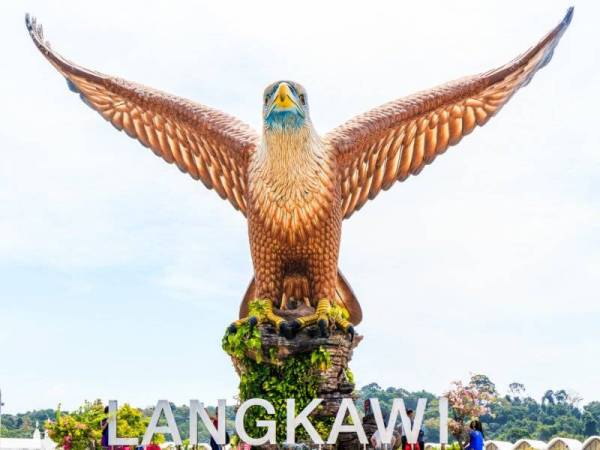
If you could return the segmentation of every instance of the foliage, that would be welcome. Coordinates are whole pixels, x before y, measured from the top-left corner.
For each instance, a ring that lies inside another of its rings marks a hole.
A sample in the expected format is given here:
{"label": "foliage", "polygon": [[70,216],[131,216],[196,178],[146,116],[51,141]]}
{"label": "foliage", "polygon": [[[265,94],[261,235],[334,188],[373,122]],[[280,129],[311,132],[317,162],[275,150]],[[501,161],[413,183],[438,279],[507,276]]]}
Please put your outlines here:
{"label": "foliage", "polygon": [[514,395],[507,395],[496,404],[491,407],[491,414],[483,416],[482,420],[485,424],[490,435],[497,439],[515,441],[524,437],[546,441],[557,436],[574,438],[581,440],[598,432],[597,425],[600,421],[600,403],[592,402],[580,409],[578,405],[580,399],[577,395],[568,393],[564,390],[554,391],[550,390],[546,391],[539,403],[531,397],[524,396],[525,388],[522,384],[518,393],[510,392]]}
{"label": "foliage", "polygon": [[450,432],[460,445],[467,440],[469,430],[468,425],[471,420],[480,418],[481,416],[490,414],[490,408],[497,400],[497,393],[494,385],[486,375],[473,375],[468,385],[463,385],[462,381],[454,381],[452,384],[452,389],[446,393],[452,412],[452,416],[449,420],[448,424]]}
{"label": "foliage", "polygon": [[389,416],[392,404],[394,398],[403,398],[406,408],[415,409],[419,398],[423,398],[427,400],[427,405],[424,418],[424,424],[425,440],[428,442],[439,442],[439,423],[438,400],[435,395],[426,391],[418,391],[412,392],[401,388],[389,387],[384,389],[376,383],[371,383],[364,386],[357,392],[359,400],[359,409],[364,413],[364,401],[370,398],[378,398],[382,412],[385,417]]}
{"label": "foliage", "polygon": [[[99,399],[92,403],[87,402],[77,410],[71,413],[63,413],[58,407],[54,421],[48,420],[46,424],[46,429],[50,438],[60,447],[69,439],[73,450],[83,450],[95,447],[100,447],[102,434],[102,421],[108,418],[108,414],[104,413],[104,406]],[[117,412],[117,435],[122,436],[142,438],[149,422],[149,417],[145,416],[142,411],[125,403]],[[164,442],[164,437],[158,434],[154,436],[153,442]]]}
{"label": "foliage", "polygon": [[[117,435],[124,437],[136,437],[141,439],[143,436],[149,423],[149,418],[139,409],[132,407],[128,404],[125,404],[118,409],[117,418]],[[162,434],[155,434],[152,439],[152,443],[159,443],[164,442],[165,438]]]}
{"label": "foliage", "polygon": [[518,397],[521,394],[525,392],[525,387],[522,383],[516,382],[514,382],[509,384],[509,393],[513,395]]}
{"label": "foliage", "polygon": [[353,372],[349,369],[351,368],[346,368],[344,369],[344,373],[346,380],[350,383],[355,384],[355,380]]}
{"label": "foliage", "polygon": [[310,356],[310,362],[312,367],[318,367],[322,372],[326,370],[331,366],[331,357],[328,351],[327,351],[322,347],[318,347],[320,348],[313,351]]}
{"label": "foliage", "polygon": [[[239,327],[235,333],[228,333],[223,337],[222,344],[222,348],[230,355],[234,357],[238,360],[242,360],[250,355],[254,356],[254,357],[258,363],[262,362],[263,355],[260,334],[258,327],[251,327],[247,322]],[[257,302],[255,301],[250,304],[253,305]]]}
{"label": "foliage", "polygon": [[62,413],[59,405],[56,415],[55,421],[47,421],[46,426],[49,436],[58,446],[62,446],[67,440],[71,441],[72,450],[85,450],[91,447],[99,446],[101,442],[101,422],[107,416],[104,412],[104,407],[100,399],[92,403],[87,402],[76,411],[70,414]]}
{"label": "foliage", "polygon": [[[536,400],[526,395],[526,388],[520,383],[512,383],[508,389],[509,394],[499,398],[489,405],[489,413],[480,416],[484,429],[486,439],[493,439],[514,442],[522,438],[527,438],[547,441],[558,436],[575,438],[581,441],[590,436],[600,434],[600,401],[593,401],[579,408],[579,397],[573,393],[565,395],[559,390],[558,398],[555,390],[544,394],[545,399]],[[390,387],[385,390],[374,382],[363,387],[359,392],[360,399],[379,398],[384,415],[390,412],[392,398],[403,398],[407,407],[415,409],[418,398],[427,398],[424,429],[426,442],[439,442],[439,423],[438,400],[433,394],[424,391],[412,392],[399,388]]]}
{"label": "foliage", "polygon": [[0,437],[17,438],[31,437],[35,426],[36,422],[40,424],[40,431],[45,431],[45,423],[47,420],[55,417],[56,411],[52,409],[44,409],[42,410],[35,410],[30,412],[17,414],[13,415],[9,414],[2,414],[2,426]]}
{"label": "foliage", "polygon": [[483,374],[473,374],[470,379],[469,386],[475,388],[480,392],[486,393],[494,397],[496,397],[498,393],[497,393],[495,385],[489,378],[489,377]]}
{"label": "foliage", "polygon": [[260,320],[260,319],[264,318],[271,304],[270,300],[257,299],[250,302],[248,306],[248,317],[253,316]]}
{"label": "foliage", "polygon": [[[183,405],[177,406],[171,402],[170,406],[176,423],[182,439],[189,436],[189,418],[190,414],[189,405]],[[226,423],[226,428],[231,437],[234,430],[235,412],[234,408],[231,406],[227,406],[225,411]],[[202,421],[198,421],[198,442],[208,443],[210,440],[210,435]],[[217,413],[215,406],[206,406],[209,416],[216,415]],[[145,408],[143,412],[145,416],[150,417],[153,412],[153,407],[151,408]],[[159,421],[159,425],[167,425],[164,417]]]}
{"label": "foliage", "polygon": [[[445,446],[445,450],[461,450],[461,446],[456,442],[454,442]],[[438,445],[431,447],[435,450],[441,450],[441,447],[438,443]]]}
{"label": "foliage", "polygon": [[[600,433],[600,401],[592,401],[580,407],[577,396],[566,392],[566,397],[560,390],[545,394],[546,400],[527,397],[525,386],[519,383],[513,383],[505,396],[499,397],[497,401],[490,406],[490,413],[479,417],[483,423],[486,438],[513,442],[524,437],[546,441],[556,436],[571,437],[581,440]],[[411,391],[393,387],[383,388],[374,382],[366,385],[357,392],[360,399],[359,409],[366,398],[378,398],[384,414],[389,414],[392,398],[403,398],[407,408],[416,409],[417,398],[427,398],[424,429],[426,442],[439,442],[439,417],[437,396],[432,393],[424,391]],[[2,414],[2,437],[31,437],[36,421],[40,422],[42,431],[47,420],[56,416],[56,412],[50,409],[10,415]],[[181,436],[189,436],[189,408],[185,405],[179,406],[171,405]],[[232,435],[236,409],[229,406],[226,410],[227,431]],[[208,432],[200,421],[198,425],[199,442],[208,442],[210,438]],[[329,426],[325,421],[320,421],[314,425],[324,437],[328,434]],[[152,408],[143,409],[144,416],[149,417],[152,413]],[[215,414],[215,407],[208,406],[209,414]],[[313,393],[306,395],[312,398]],[[69,413],[61,412],[63,416]]]}
{"label": "foliage", "polygon": [[[239,398],[241,402],[253,398],[261,398],[270,402],[275,407],[275,414],[273,418],[260,407],[252,407],[247,412],[244,423],[249,436],[260,437],[265,431],[256,426],[256,420],[277,420],[277,441],[284,442],[286,435],[286,399],[295,398],[296,414],[306,407],[312,399],[317,398],[320,373],[328,368],[331,363],[330,354],[322,347],[310,353],[289,356],[282,360],[277,360],[275,352],[269,352],[269,360],[263,363],[263,352],[258,328],[244,324],[234,333],[227,334],[222,341],[223,349],[236,360],[236,365],[240,371]],[[327,437],[334,418],[313,417],[311,421],[316,429],[322,436]],[[304,429],[300,427],[297,431],[297,439],[302,440],[308,437]]]}

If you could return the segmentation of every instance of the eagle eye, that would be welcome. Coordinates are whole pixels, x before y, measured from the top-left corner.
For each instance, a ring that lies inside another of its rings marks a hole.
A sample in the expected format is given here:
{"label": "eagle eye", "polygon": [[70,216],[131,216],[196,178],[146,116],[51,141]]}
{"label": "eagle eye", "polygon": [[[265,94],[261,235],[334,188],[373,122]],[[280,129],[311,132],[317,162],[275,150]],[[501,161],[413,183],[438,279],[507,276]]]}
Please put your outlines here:
{"label": "eagle eye", "polygon": [[306,105],[306,99],[305,94],[300,94],[299,97],[300,100],[303,105]]}

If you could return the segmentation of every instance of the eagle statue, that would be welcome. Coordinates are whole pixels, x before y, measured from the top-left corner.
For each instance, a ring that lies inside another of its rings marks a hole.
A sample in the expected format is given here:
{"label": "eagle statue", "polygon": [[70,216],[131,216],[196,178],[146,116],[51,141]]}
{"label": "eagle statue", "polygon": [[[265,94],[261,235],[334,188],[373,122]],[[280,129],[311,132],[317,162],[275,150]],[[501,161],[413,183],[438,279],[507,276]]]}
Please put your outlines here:
{"label": "eagle statue", "polygon": [[[26,15],[26,26],[34,43],[47,60],[65,77],[70,90],[79,94],[82,100],[116,128],[135,138],[157,155],[216,192],[247,218],[254,276],[242,301],[239,318],[229,328],[232,332],[243,323],[268,322],[282,335],[292,339],[300,329],[313,325],[324,336],[335,326],[354,337],[354,328],[362,319],[362,310],[352,290],[338,268],[338,260],[342,221],[350,217],[368,201],[393,185],[421,172],[424,167],[498,112],[518,89],[528,84],[535,73],[549,62],[554,50],[572,18],[573,8],[569,8],[564,19],[537,44],[507,64],[488,72],[466,77],[385,104],[353,118],[323,136],[318,135],[311,121],[307,91],[295,81],[277,81],[266,87],[262,100],[262,134],[257,133],[241,121],[216,109],[132,82],[81,67],[60,56],[44,38],[42,28],[33,17]],[[307,313],[291,319],[282,317],[293,298]],[[249,316],[249,303],[261,299],[265,310],[261,317]]]}

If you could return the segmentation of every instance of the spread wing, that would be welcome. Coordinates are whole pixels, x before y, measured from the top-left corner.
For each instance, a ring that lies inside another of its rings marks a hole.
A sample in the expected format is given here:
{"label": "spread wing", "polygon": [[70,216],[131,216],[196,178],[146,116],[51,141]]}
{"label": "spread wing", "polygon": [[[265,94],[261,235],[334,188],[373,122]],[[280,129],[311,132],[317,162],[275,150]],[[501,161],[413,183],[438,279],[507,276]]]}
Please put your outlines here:
{"label": "spread wing", "polygon": [[35,45],[54,67],[66,78],[69,88],[80,95],[82,100],[115,126],[140,142],[169,163],[175,163],[180,170],[203,182],[206,187],[214,189],[222,198],[228,199],[235,208],[245,213],[246,170],[249,159],[259,140],[258,135],[246,125],[237,119],[217,110],[128,81],[89,70],[71,63],[52,50],[48,42],[44,41],[42,27],[27,15],[26,25]]}
{"label": "spread wing", "polygon": [[326,134],[325,140],[338,161],[343,202],[344,217],[348,218],[369,199],[373,199],[382,189],[387,190],[397,181],[403,181],[411,175],[417,174],[450,146],[457,143],[477,126],[484,125],[511,97],[518,89],[526,85],[537,71],[550,61],[553,51],[570,22],[574,10],[570,7],[562,22],[535,46],[508,64],[489,72],[461,79],[388,103],[356,117]]}

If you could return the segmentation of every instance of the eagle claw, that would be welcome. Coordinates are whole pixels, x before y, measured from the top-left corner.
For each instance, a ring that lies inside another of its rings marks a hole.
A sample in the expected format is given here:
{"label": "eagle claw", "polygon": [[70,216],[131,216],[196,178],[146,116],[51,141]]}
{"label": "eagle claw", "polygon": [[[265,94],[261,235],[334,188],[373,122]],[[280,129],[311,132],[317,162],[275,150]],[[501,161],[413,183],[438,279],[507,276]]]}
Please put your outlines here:
{"label": "eagle claw", "polygon": [[299,321],[295,320],[291,321],[285,322],[283,322],[280,327],[280,332],[285,338],[290,339],[294,338],[297,333],[301,328],[301,325]]}
{"label": "eagle claw", "polygon": [[295,332],[292,326],[293,325],[288,322],[282,322],[279,328],[280,334],[280,335],[288,339],[292,339],[294,337],[295,333]]}
{"label": "eagle claw", "polygon": [[301,329],[301,323],[297,320],[293,320],[290,325],[292,329],[293,332],[295,333]]}
{"label": "eagle claw", "polygon": [[355,336],[355,332],[354,325],[353,327],[352,325],[348,327],[347,330],[346,330],[349,336],[351,344],[353,341]]}
{"label": "eagle claw", "polygon": [[245,323],[249,323],[248,324],[251,330],[253,328],[258,324],[258,320],[256,316],[252,316],[244,318],[243,318],[236,321],[231,324],[227,329],[227,334],[231,334],[236,333],[239,327]]}
{"label": "eagle claw", "polygon": [[320,319],[318,322],[318,326],[320,331],[321,337],[325,338],[328,337],[329,333],[328,332],[328,321],[325,319]]}

